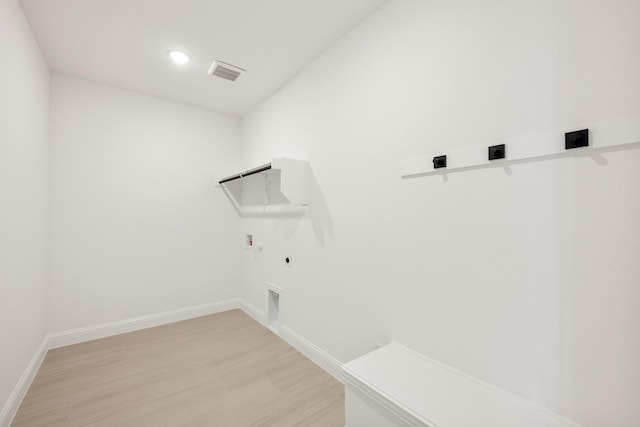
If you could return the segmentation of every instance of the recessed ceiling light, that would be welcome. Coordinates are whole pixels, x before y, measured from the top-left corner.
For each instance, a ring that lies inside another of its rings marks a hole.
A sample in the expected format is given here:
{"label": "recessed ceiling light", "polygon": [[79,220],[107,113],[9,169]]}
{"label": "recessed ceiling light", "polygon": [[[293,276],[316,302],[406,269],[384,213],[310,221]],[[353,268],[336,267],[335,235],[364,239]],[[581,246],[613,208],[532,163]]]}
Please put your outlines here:
{"label": "recessed ceiling light", "polygon": [[182,52],[175,50],[173,50],[169,52],[170,59],[171,58],[175,63],[180,64],[185,64],[190,62],[191,58],[186,54]]}

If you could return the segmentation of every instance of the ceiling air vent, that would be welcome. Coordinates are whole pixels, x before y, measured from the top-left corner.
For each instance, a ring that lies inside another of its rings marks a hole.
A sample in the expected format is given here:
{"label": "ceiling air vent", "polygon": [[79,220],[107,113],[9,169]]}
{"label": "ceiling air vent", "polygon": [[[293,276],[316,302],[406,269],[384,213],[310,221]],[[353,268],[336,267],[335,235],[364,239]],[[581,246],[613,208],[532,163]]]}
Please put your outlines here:
{"label": "ceiling air vent", "polygon": [[221,61],[216,60],[212,64],[208,71],[208,74],[232,81],[235,81],[245,70],[241,68],[232,65]]}

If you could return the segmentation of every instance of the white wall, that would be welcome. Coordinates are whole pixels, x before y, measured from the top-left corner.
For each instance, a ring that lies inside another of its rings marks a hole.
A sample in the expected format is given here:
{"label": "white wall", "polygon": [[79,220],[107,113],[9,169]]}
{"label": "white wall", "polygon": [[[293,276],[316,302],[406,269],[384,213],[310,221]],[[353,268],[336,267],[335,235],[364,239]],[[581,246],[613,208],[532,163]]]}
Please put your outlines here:
{"label": "white wall", "polygon": [[222,192],[214,187],[218,178],[234,172],[238,168],[239,150],[239,119],[209,111],[70,77],[54,74],[52,81],[52,146],[51,285],[48,327],[50,332],[64,331],[237,297],[237,283],[239,279],[239,252],[242,242],[237,214]]}
{"label": "white wall", "polygon": [[[391,339],[528,399],[590,427],[631,427],[640,425],[640,303],[640,152],[638,144],[619,150],[533,162],[406,180],[398,178],[401,159],[473,145],[487,146],[539,133],[576,130],[602,119],[640,120],[640,26],[640,3],[634,0],[596,1],[447,1],[393,0],[302,71],[294,81],[243,118],[243,167],[251,167],[278,156],[309,159],[318,185],[307,214],[245,216],[244,227],[265,249],[243,252],[243,297],[261,309],[266,309],[265,280],[282,287],[283,323],[344,363]],[[640,141],[640,135],[621,135],[618,143]],[[291,256],[292,267],[284,267],[284,256]]]}
{"label": "white wall", "polygon": [[47,166],[49,111],[49,71],[17,0],[0,0],[0,51],[3,59],[0,68],[0,410],[4,405],[44,337],[44,300],[46,279],[47,197]]}

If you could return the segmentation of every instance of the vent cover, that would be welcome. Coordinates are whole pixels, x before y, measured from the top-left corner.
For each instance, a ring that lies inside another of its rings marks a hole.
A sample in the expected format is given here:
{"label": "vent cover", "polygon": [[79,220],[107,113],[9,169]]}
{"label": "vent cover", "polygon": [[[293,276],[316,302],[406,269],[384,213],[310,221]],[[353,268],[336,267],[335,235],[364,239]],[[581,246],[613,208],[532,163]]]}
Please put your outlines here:
{"label": "vent cover", "polygon": [[232,65],[215,59],[208,71],[208,74],[232,81],[235,81],[245,70],[241,68]]}

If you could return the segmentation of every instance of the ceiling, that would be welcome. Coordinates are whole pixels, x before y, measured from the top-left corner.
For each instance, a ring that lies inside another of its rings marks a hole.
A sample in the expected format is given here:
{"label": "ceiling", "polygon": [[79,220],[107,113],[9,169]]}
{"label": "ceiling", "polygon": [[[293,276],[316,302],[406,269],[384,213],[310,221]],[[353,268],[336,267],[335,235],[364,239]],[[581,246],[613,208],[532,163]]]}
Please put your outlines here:
{"label": "ceiling", "polygon": [[[22,0],[23,7],[46,58],[53,70],[137,91],[240,116],[284,85],[303,67],[383,4],[385,0]],[[248,71],[232,82],[208,75],[207,70],[215,59],[241,67]],[[168,52],[173,49],[181,50],[193,58],[189,64],[178,66],[169,59]]]}

